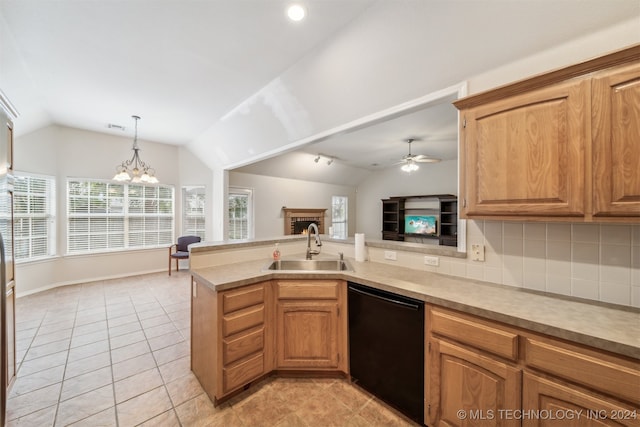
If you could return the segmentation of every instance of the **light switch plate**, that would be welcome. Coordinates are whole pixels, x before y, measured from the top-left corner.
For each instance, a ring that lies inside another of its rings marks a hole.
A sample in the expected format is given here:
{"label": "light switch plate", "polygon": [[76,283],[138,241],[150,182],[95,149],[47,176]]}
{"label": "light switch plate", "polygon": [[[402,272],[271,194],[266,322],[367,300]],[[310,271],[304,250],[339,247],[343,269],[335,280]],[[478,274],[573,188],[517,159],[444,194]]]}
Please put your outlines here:
{"label": "light switch plate", "polygon": [[397,253],[394,251],[385,251],[384,254],[384,258],[387,260],[397,260]]}
{"label": "light switch plate", "polygon": [[473,261],[477,261],[484,262],[485,260],[485,249],[484,245],[478,244],[472,244],[471,247],[471,258]]}

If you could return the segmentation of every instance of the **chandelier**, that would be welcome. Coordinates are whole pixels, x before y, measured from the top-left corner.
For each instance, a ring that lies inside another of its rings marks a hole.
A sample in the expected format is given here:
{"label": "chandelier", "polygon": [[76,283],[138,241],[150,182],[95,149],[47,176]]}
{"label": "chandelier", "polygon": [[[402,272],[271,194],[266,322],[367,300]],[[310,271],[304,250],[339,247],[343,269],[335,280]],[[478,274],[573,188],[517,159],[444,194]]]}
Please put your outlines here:
{"label": "chandelier", "polygon": [[159,182],[155,175],[155,169],[141,160],[139,156],[140,149],[137,142],[138,124],[139,116],[133,115],[132,117],[135,121],[135,134],[132,149],[135,152],[130,160],[126,160],[116,167],[117,173],[112,179],[116,181],[130,181],[134,183],[157,183]]}

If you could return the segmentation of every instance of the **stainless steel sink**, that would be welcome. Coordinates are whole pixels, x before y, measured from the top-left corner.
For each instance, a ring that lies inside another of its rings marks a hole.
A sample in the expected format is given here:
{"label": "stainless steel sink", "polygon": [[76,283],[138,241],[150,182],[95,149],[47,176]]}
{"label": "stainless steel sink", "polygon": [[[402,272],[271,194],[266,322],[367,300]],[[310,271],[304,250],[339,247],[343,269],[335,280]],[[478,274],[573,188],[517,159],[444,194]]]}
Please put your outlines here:
{"label": "stainless steel sink", "polygon": [[267,265],[263,270],[265,271],[269,270],[280,271],[293,271],[302,272],[307,271],[311,272],[324,271],[353,271],[353,270],[346,260],[279,260],[278,261],[274,261]]}

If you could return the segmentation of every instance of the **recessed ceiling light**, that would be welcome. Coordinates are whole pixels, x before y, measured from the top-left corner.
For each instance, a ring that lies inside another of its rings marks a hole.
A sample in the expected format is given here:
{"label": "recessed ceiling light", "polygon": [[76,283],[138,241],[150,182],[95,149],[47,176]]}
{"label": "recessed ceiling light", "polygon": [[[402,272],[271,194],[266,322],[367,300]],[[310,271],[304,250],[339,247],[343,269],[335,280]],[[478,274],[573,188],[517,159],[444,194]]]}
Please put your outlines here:
{"label": "recessed ceiling light", "polygon": [[293,21],[300,21],[305,18],[306,12],[306,11],[304,7],[298,4],[292,4],[287,10],[287,16]]}

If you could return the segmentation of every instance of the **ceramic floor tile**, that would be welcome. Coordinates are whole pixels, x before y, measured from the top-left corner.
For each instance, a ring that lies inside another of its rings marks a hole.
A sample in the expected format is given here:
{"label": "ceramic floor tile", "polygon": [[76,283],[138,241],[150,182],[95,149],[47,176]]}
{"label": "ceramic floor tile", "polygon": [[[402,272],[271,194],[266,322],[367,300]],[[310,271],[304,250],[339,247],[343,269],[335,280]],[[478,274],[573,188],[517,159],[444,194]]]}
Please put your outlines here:
{"label": "ceramic floor tile", "polygon": [[124,324],[112,327],[109,328],[109,337],[115,337],[129,333],[137,331],[142,330],[142,328],[139,321],[135,320],[137,321],[125,323]]}
{"label": "ceramic floor tile", "polygon": [[68,329],[72,329],[74,327],[75,319],[62,320],[64,321],[54,323],[41,325],[38,329],[38,335],[48,334],[59,331]]}
{"label": "ceramic floor tile", "polygon": [[126,324],[134,322],[138,322],[138,318],[136,314],[131,314],[124,316],[113,319],[109,319],[108,324],[109,328],[114,328]]}
{"label": "ceramic floor tile", "polygon": [[189,355],[190,349],[189,345],[185,342],[181,342],[153,352],[154,357],[158,365],[161,365],[183,357]]}
{"label": "ceramic floor tile", "polygon": [[69,338],[64,340],[58,341],[50,343],[35,347],[31,346],[27,353],[26,352],[25,360],[31,360],[52,354],[69,349],[70,342]]}
{"label": "ceramic floor tile", "polygon": [[7,400],[7,407],[6,420],[13,420],[33,413],[40,410],[51,406],[57,404],[61,386],[61,382],[53,385],[46,387]]}
{"label": "ceramic floor tile", "polygon": [[107,322],[103,320],[97,322],[86,324],[81,326],[77,326],[74,328],[73,335],[76,336],[88,334],[103,331],[107,329]]}
{"label": "ceramic floor tile", "polygon": [[109,352],[105,352],[99,354],[75,361],[67,364],[65,375],[65,379],[73,378],[73,377],[84,374],[109,366],[111,363]]}
{"label": "ceramic floor tile", "polygon": [[169,323],[171,323],[171,319],[166,314],[162,314],[157,316],[143,319],[140,322],[145,329],[164,324]]}
{"label": "ceramic floor tile", "polygon": [[88,372],[84,374],[73,377],[64,381],[60,397],[60,401],[64,401],[82,394],[105,386],[110,384],[113,382],[111,370],[111,366],[106,366],[106,367]]}
{"label": "ceramic floor tile", "polygon": [[148,344],[146,340],[115,349],[111,350],[111,356],[113,363],[118,363],[128,359],[136,357],[151,351]]}
{"label": "ceramic floor tile", "polygon": [[167,363],[159,366],[160,372],[165,384],[173,381],[183,376],[191,374],[190,360],[190,356],[186,356]]}
{"label": "ceramic floor tile", "polygon": [[19,375],[12,387],[9,397],[12,397],[25,394],[41,388],[49,386],[61,382],[63,378],[65,368],[64,364],[59,366],[50,368],[28,375]]}
{"label": "ceramic floor tile", "polygon": [[216,408],[214,406],[206,395],[201,395],[176,407],[175,409],[179,419],[183,426],[194,426],[192,427],[208,426],[212,425],[213,421],[220,412],[236,414],[230,406],[223,405]]}
{"label": "ceramic floor tile", "polygon": [[113,364],[113,375],[115,382],[139,373],[156,367],[156,363],[151,353],[148,353],[126,360],[122,362]]}
{"label": "ceramic floor tile", "polygon": [[142,320],[143,320],[159,316],[164,315],[166,314],[163,308],[157,308],[155,309],[154,309],[138,313],[138,317]]}
{"label": "ceramic floor tile", "polygon": [[181,427],[180,423],[174,410],[171,409],[139,425],[139,427]]}
{"label": "ceramic floor tile", "polygon": [[109,351],[109,341],[107,340],[100,341],[73,348],[69,350],[68,363],[72,362],[102,353]]}
{"label": "ceramic floor tile", "polygon": [[172,323],[166,323],[160,325],[144,328],[144,332],[148,339],[149,339],[174,332],[178,332],[176,328]]}
{"label": "ceramic floor tile", "polygon": [[69,425],[69,427],[117,427],[115,407],[110,407],[110,408]]}
{"label": "ceramic floor tile", "polygon": [[136,331],[126,334],[117,336],[110,339],[110,345],[111,349],[115,349],[146,340],[144,333],[141,331]]}
{"label": "ceramic floor tile", "polygon": [[159,387],[119,404],[116,407],[119,425],[126,426],[132,426],[137,425],[161,414],[172,408],[171,401],[164,386]]}
{"label": "ceramic floor tile", "polygon": [[79,347],[96,342],[108,339],[108,335],[107,331],[103,330],[98,331],[80,335],[74,335],[71,340],[71,348]]}
{"label": "ceramic floor tile", "polygon": [[58,409],[56,420],[56,425],[60,425],[64,426],[84,419],[114,406],[113,387],[109,385],[75,397],[60,403]]}
{"label": "ceramic floor tile", "polygon": [[20,418],[9,421],[6,424],[7,427],[52,427],[54,423],[57,406],[53,405],[46,408],[42,409]]}
{"label": "ceramic floor tile", "polygon": [[30,374],[62,365],[64,366],[67,360],[69,351],[64,351],[22,362],[18,371],[18,376],[25,376]]}
{"label": "ceramic floor tile", "polygon": [[153,368],[118,381],[114,384],[116,400],[116,403],[120,403],[147,392],[164,384],[157,368]]}
{"label": "ceramic floor tile", "polygon": [[204,393],[204,391],[196,377],[192,374],[184,376],[166,384],[166,388],[174,406],[178,406],[186,401],[196,397],[199,395]]}
{"label": "ceramic floor tile", "polygon": [[149,339],[148,342],[152,351],[154,351],[177,344],[181,342],[185,341],[183,337],[178,330],[170,333]]}

